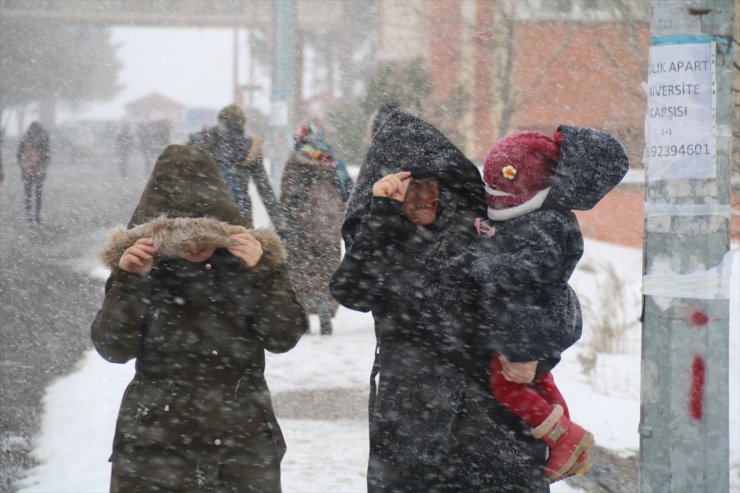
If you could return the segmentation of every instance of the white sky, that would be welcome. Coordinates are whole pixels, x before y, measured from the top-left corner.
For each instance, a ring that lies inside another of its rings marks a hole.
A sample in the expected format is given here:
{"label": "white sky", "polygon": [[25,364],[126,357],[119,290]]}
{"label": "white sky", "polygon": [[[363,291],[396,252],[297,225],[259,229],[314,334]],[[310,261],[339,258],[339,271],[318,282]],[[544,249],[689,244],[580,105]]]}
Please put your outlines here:
{"label": "white sky", "polygon": [[[165,28],[143,28],[121,27],[112,29],[112,42],[119,45],[118,58],[122,65],[117,81],[124,87],[112,102],[93,104],[74,110],[60,108],[59,121],[85,119],[118,119],[123,116],[125,104],[153,92],[158,92],[188,107],[218,109],[233,101],[233,29]],[[240,84],[245,84],[247,71],[246,33],[241,31],[239,44],[240,50],[239,70]],[[263,85],[270,82],[262,80]]]}

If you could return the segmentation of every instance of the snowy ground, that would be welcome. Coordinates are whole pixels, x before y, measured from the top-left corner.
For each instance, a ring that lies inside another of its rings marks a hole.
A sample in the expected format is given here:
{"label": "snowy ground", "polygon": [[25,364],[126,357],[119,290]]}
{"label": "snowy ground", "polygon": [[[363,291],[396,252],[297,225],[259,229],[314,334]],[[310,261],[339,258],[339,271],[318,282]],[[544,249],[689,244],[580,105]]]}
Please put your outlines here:
{"label": "snowy ground", "polygon": [[[586,240],[586,253],[572,282],[584,304],[599,308],[615,301],[615,295],[600,298],[594,287],[597,283],[603,291],[612,277],[607,264],[614,267],[622,292],[616,299],[627,329],[622,338],[622,354],[599,354],[590,373],[584,372],[583,361],[594,335],[589,330],[598,323],[598,310],[585,309],[586,325],[583,339],[565,354],[562,362],[555,371],[555,376],[568,402],[574,419],[595,434],[597,444],[625,455],[634,455],[639,447],[638,427],[640,404],[640,295],[641,251]],[[108,490],[110,448],[118,407],[123,390],[133,373],[133,365],[110,365],[91,351],[82,358],[76,371],[58,380],[46,389],[42,429],[36,440],[33,454],[39,463],[18,486],[22,492],[68,493],[103,492]],[[354,418],[334,421],[279,419],[289,448],[282,464],[283,488],[286,493],[331,492],[364,492],[368,444],[366,412],[359,412]],[[281,355],[268,355],[267,378],[274,397],[296,390],[343,388],[366,392],[374,347],[372,317],[341,308],[334,322],[335,332],[332,336],[307,335],[292,352]],[[731,348],[731,436],[732,492],[740,492],[740,341],[740,255],[736,254],[733,275],[733,302]],[[562,481],[552,486],[552,493],[580,492]],[[90,275],[104,278],[107,273],[99,267],[90,266]],[[316,335],[318,320],[312,318],[312,330]]]}

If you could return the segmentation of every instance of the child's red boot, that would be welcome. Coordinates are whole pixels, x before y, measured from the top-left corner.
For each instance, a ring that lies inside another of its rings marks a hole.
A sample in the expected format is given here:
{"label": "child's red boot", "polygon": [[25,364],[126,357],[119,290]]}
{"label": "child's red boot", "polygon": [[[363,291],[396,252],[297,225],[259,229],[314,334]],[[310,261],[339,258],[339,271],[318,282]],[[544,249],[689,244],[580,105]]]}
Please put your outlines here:
{"label": "child's red boot", "polygon": [[593,442],[593,435],[565,417],[561,406],[555,405],[549,416],[539,425],[532,430],[533,437],[543,440],[549,447],[549,454],[545,468],[545,476],[552,482],[560,480],[566,477],[586,472],[591,467],[591,463],[586,452]]}
{"label": "child's red boot", "polygon": [[[568,408],[566,402],[555,383],[551,373],[547,372],[534,380],[531,385],[544,399],[552,404],[557,404],[563,407],[564,416],[569,419],[570,417]],[[591,469],[592,465],[588,452],[583,452],[578,458],[576,462],[569,472],[564,475],[561,479],[566,477],[584,473]]]}

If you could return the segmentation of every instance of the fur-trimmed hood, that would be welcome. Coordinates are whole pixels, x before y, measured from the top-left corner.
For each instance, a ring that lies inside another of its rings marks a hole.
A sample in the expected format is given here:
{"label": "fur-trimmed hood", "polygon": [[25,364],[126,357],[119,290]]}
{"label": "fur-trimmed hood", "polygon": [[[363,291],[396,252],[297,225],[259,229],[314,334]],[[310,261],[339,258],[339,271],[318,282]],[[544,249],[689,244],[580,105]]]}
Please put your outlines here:
{"label": "fur-trimmed hood", "polygon": [[211,218],[239,226],[245,226],[245,222],[224,181],[222,176],[210,154],[205,150],[193,145],[170,145],[158,157],[146,186],[128,224],[129,229],[164,216],[171,218]]}
{"label": "fur-trimmed hood", "polygon": [[227,248],[238,243],[229,236],[236,233],[249,232],[262,244],[264,260],[273,267],[284,262],[284,254],[279,238],[275,232],[267,228],[250,229],[209,218],[189,218],[161,216],[157,218],[129,229],[119,226],[110,233],[100,254],[101,259],[106,266],[112,269],[116,267],[124,251],[141,238],[152,238],[159,258],[177,257],[177,252],[196,244],[221,248]]}

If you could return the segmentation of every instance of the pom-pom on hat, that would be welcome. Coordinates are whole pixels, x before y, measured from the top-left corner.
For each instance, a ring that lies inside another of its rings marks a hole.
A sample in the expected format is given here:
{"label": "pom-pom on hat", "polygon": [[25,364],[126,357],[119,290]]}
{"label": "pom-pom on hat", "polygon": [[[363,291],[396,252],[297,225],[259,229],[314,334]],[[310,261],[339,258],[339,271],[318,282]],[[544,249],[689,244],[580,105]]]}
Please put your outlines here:
{"label": "pom-pom on hat", "polygon": [[[529,131],[524,131],[509,135],[497,142],[488,153],[484,163],[483,178],[487,186],[486,198],[489,207],[495,209],[503,209],[521,204],[531,199],[536,193],[549,187],[559,156],[558,133],[553,139],[541,133]],[[499,195],[494,192],[504,192]]]}

